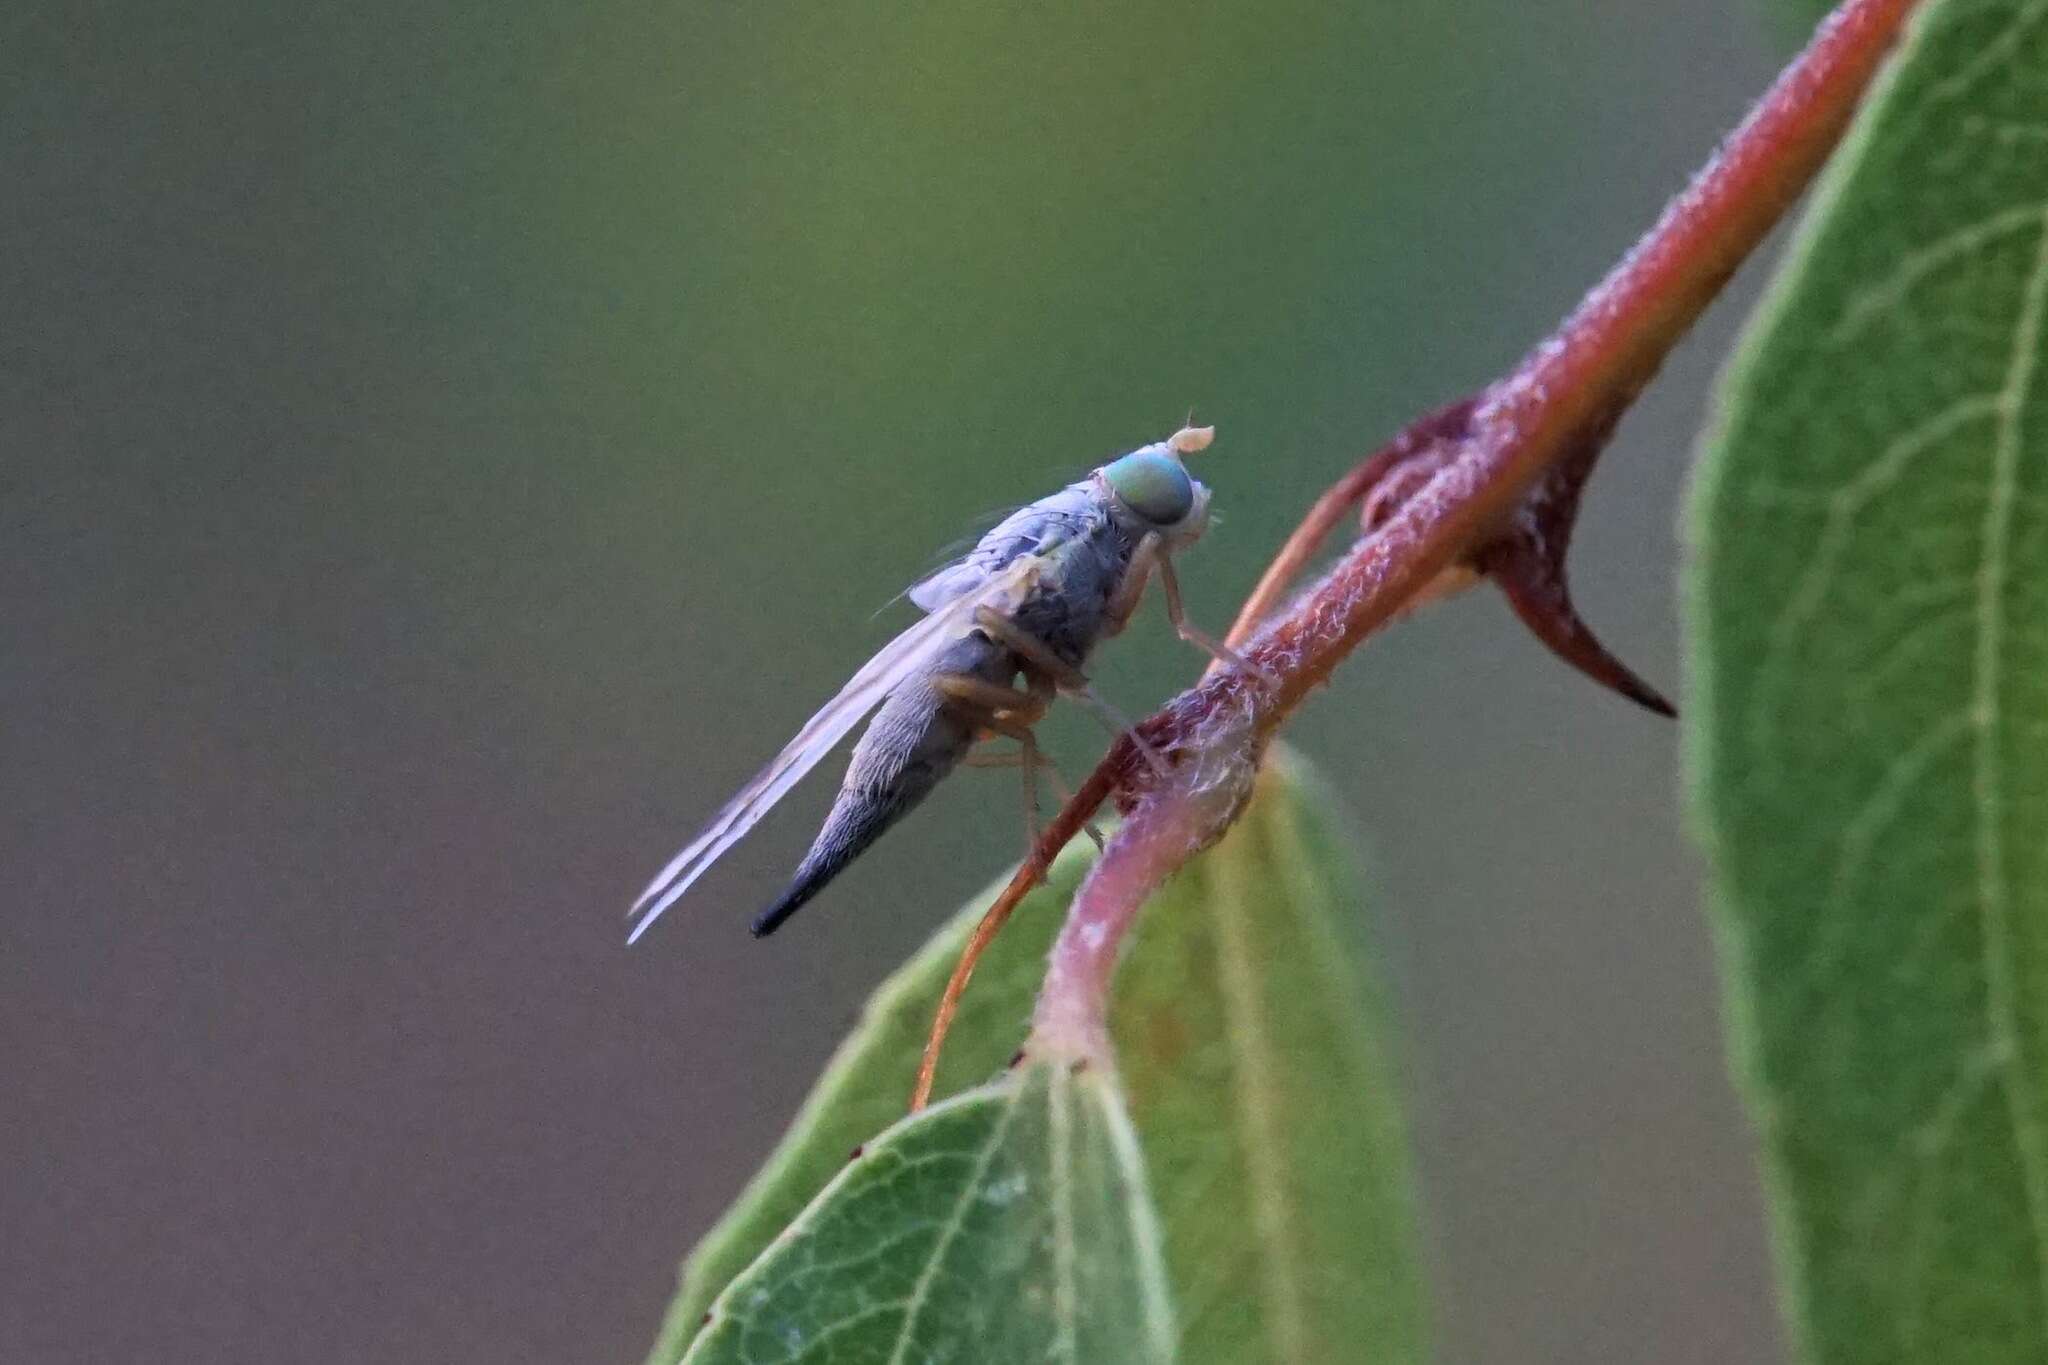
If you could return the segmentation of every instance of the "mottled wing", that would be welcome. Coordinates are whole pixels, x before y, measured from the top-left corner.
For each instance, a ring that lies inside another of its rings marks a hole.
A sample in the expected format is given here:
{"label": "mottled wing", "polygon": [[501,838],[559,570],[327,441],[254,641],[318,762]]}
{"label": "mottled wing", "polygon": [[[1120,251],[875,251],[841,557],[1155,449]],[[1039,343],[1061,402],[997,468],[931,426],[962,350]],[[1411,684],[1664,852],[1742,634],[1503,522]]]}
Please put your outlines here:
{"label": "mottled wing", "polygon": [[1019,556],[999,572],[984,577],[979,587],[959,594],[897,636],[865,664],[831,701],[818,711],[769,765],[740,790],[648,886],[628,913],[639,918],[628,938],[630,945],[721,856],[742,837],[898,685],[919,672],[970,628],[975,611],[984,604],[1007,612],[1024,595],[1042,565],[1037,556]]}

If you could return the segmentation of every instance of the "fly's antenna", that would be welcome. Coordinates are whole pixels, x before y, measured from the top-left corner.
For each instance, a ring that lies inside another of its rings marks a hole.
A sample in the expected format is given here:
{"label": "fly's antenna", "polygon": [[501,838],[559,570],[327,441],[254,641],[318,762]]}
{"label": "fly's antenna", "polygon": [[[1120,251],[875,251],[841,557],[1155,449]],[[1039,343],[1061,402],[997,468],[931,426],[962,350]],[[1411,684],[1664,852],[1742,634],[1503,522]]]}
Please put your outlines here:
{"label": "fly's antenna", "polygon": [[[1197,428],[1187,424],[1168,438],[1165,444],[1177,456],[1184,457],[1204,450],[1211,444],[1214,434],[1214,426]],[[1191,410],[1188,421],[1192,420]]]}

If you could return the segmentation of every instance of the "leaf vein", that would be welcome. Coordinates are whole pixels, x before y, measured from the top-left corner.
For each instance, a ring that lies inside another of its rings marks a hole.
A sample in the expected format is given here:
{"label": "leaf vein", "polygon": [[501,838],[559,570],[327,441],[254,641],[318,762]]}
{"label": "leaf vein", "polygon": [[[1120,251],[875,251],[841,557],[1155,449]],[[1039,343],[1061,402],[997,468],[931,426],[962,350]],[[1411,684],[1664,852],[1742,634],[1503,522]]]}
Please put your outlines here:
{"label": "leaf vein", "polygon": [[2009,234],[2020,232],[2039,221],[2039,209],[2034,205],[2009,208],[1955,230],[1934,241],[1902,255],[1898,268],[1886,279],[1870,285],[1853,295],[1826,336],[1827,345],[1838,348],[1854,340],[1873,319],[1902,302],[1923,279],[1949,264]]}
{"label": "leaf vein", "polygon": [[1078,1290],[1076,1279],[1076,1242],[1071,1182],[1072,1140],[1068,1073],[1064,1067],[1056,1067],[1048,1080],[1048,1181],[1052,1196],[1054,1229],[1055,1297],[1053,1356],[1078,1364],[1077,1328]]}
{"label": "leaf vein", "polygon": [[2009,892],[2005,879],[2003,835],[2004,781],[1999,727],[2007,584],[2025,401],[2031,387],[2041,342],[2044,306],[2048,301],[2048,213],[2037,206],[2033,211],[2040,233],[2036,257],[2019,309],[1993,449],[1992,480],[1986,507],[1978,594],[1972,718],[1975,727],[1974,780],[1978,906],[1981,919],[1988,1023],[1994,1050],[2005,1058],[2003,1088],[2032,1229],[2043,1322],[2048,1322],[2048,1147],[2035,1117],[2037,1099],[2020,1042]]}
{"label": "leaf vein", "polygon": [[1900,815],[1905,801],[1931,767],[1952,746],[1972,735],[1972,721],[1969,712],[1959,711],[1936,722],[1890,764],[1844,828],[1822,909],[1816,945],[1803,976],[1808,993],[1826,988],[1842,951],[1850,944],[1857,924],[1848,913],[1850,896],[1861,882],[1866,864],[1879,839]]}
{"label": "leaf vein", "polygon": [[1965,94],[1988,73],[2011,56],[2014,50],[2035,23],[2048,13],[2048,0],[2033,0],[2015,15],[2013,20],[1995,39],[1986,43],[1974,59],[1943,80],[1929,87],[1925,100],[1927,106],[1948,102]]}
{"label": "leaf vein", "polygon": [[[1285,1365],[1303,1365],[1314,1357],[1301,1289],[1303,1255],[1294,1234],[1291,1196],[1274,1153],[1282,1137],[1274,1125],[1280,1102],[1269,1081],[1280,1069],[1266,1025],[1264,1003],[1243,922],[1249,899],[1242,875],[1246,860],[1241,854],[1212,860],[1217,891],[1206,899],[1215,925],[1219,983],[1227,1017],[1226,1028],[1238,1083],[1234,1086],[1250,1197],[1253,1227],[1263,1251],[1260,1263],[1269,1310],[1263,1317],[1268,1326],[1275,1360]],[[1236,831],[1238,840],[1258,837],[1264,832],[1255,824]]]}
{"label": "leaf vein", "polygon": [[1170,1365],[1175,1358],[1175,1335],[1170,1289],[1161,1271],[1167,1263],[1160,1228],[1155,1219],[1143,1177],[1143,1156],[1136,1134],[1125,1111],[1117,1104],[1097,1103],[1127,1196],[1123,1202],[1140,1270],[1139,1288],[1144,1300],[1146,1344],[1155,1365]]}
{"label": "leaf vein", "polygon": [[902,1365],[914,1335],[920,1313],[935,1281],[946,1253],[957,1236],[977,1198],[981,1182],[1001,1145],[1022,1098],[1012,1094],[995,1124],[957,1198],[950,1214],[935,1240],[932,1251],[904,1303],[904,1321],[888,1358],[888,1365]]}
{"label": "leaf vein", "polygon": [[1749,719],[1751,742],[1758,754],[1773,755],[1779,753],[1775,728],[1778,701],[1786,678],[1793,672],[1799,642],[1822,609],[1836,581],[1842,557],[1853,547],[1857,519],[1871,500],[1897,480],[1911,464],[1929,448],[1974,420],[1998,416],[2000,399],[1996,395],[1962,398],[1892,439],[1861,473],[1837,489],[1814,497],[1827,514],[1813,552],[1771,630],[1767,651],[1759,669]]}

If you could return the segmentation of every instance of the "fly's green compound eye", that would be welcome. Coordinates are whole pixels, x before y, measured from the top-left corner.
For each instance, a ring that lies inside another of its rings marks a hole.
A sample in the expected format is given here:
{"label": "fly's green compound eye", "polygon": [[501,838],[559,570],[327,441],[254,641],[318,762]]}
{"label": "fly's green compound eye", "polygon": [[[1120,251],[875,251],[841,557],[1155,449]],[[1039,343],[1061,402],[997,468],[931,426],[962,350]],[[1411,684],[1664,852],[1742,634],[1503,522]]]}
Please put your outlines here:
{"label": "fly's green compound eye", "polygon": [[1178,459],[1157,449],[1145,449],[1123,456],[1103,468],[1102,475],[1119,499],[1145,520],[1159,526],[1171,526],[1185,519],[1192,509],[1194,497],[1191,479]]}

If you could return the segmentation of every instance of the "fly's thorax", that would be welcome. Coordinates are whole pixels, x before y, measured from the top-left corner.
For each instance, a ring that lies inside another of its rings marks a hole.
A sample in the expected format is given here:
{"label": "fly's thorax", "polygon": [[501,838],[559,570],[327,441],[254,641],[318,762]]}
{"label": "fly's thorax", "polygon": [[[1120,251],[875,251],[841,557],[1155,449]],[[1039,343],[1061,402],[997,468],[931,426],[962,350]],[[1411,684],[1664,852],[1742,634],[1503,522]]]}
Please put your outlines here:
{"label": "fly's thorax", "polygon": [[1138,535],[1105,508],[1104,513],[1048,551],[1033,587],[1011,614],[1017,625],[1071,665],[1081,666],[1107,625],[1108,605],[1129,568]]}

